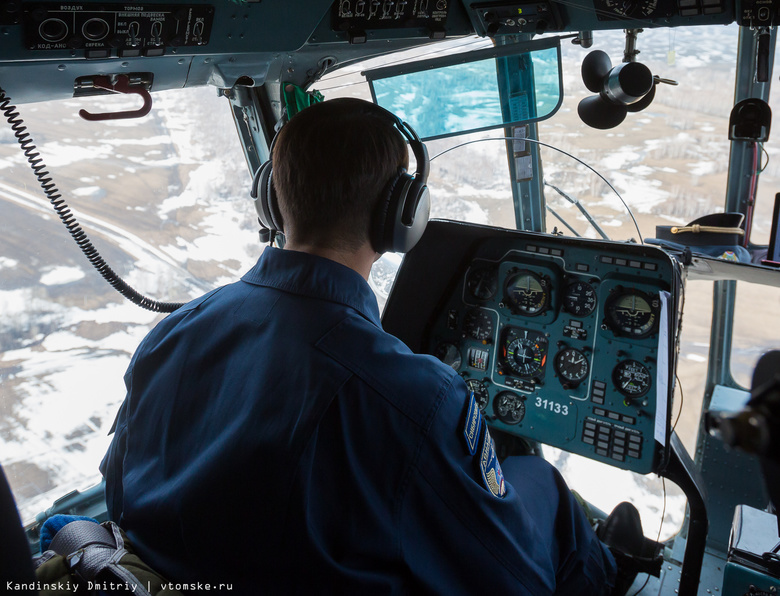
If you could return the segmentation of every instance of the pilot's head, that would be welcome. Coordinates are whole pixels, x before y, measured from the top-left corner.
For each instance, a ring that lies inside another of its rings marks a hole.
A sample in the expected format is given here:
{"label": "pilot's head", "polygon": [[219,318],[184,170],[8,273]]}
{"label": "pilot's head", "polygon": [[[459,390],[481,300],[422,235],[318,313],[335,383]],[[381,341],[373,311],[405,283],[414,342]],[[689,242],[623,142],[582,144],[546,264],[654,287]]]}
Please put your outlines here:
{"label": "pilot's head", "polygon": [[389,192],[388,185],[409,162],[405,140],[385,112],[370,102],[351,98],[341,98],[313,105],[294,116],[279,132],[273,147],[273,180],[287,240],[298,244],[347,251],[355,250],[369,242],[370,232],[380,198]]}

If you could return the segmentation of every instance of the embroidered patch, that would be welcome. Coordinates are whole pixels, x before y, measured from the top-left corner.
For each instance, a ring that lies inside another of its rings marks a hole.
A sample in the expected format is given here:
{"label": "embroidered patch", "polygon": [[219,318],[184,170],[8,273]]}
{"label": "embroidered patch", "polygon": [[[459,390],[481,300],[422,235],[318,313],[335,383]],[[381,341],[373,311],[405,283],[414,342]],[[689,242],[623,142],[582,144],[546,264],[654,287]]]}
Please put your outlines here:
{"label": "embroidered patch", "polygon": [[488,430],[486,429],[484,435],[483,443],[479,463],[484,485],[493,496],[500,498],[506,494],[506,488],[503,473],[499,464],[495,448],[495,444]]}
{"label": "embroidered patch", "polygon": [[463,433],[470,456],[477,452],[478,441],[482,424],[482,419],[479,407],[477,403],[473,392],[471,392],[468,404]]}

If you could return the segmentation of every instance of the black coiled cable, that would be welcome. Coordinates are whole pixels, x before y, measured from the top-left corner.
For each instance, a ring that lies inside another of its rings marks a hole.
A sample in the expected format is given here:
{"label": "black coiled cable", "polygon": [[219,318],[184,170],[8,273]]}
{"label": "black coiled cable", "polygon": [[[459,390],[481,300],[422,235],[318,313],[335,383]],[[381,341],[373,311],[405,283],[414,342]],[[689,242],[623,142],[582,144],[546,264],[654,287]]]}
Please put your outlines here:
{"label": "black coiled cable", "polygon": [[40,185],[60,219],[78,246],[92,265],[111,286],[123,296],[135,304],[145,309],[156,312],[169,313],[181,307],[184,303],[159,302],[141,294],[130,286],[112,270],[95,248],[75,218],[50,176],[19,114],[4,90],[0,87],[0,110],[10,125],[17,140]]}

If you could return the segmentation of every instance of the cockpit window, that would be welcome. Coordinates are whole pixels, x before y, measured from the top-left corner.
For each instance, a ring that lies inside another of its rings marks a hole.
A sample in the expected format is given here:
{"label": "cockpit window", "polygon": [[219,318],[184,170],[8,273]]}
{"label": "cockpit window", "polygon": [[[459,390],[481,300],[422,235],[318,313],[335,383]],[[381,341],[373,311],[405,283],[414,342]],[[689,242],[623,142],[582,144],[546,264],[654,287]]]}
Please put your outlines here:
{"label": "cockpit window", "polygon": [[[520,44],[499,46],[468,54],[457,53],[401,65],[392,65],[366,71],[365,75],[370,85],[374,101],[409,123],[423,140],[459,135],[550,118],[557,110],[562,100],[559,39],[554,37]],[[501,85],[512,89],[505,99],[499,94]]]}
{"label": "cockpit window", "polygon": [[[601,173],[633,211],[644,240],[656,237],[656,226],[682,225],[703,215],[724,211],[729,150],[728,121],[733,100],[738,31],[737,25],[671,29],[645,29],[638,37],[638,61],[648,66],[653,74],[679,82],[678,86],[658,84],[653,102],[643,111],[628,114],[623,124],[608,130],[593,129],[582,123],[576,110],[580,101],[593,94],[584,87],[579,67],[586,54],[598,48],[608,53],[614,66],[622,61],[625,38],[622,31],[594,32],[594,46],[585,50],[575,45],[562,43],[565,102],[555,117],[539,124],[539,139],[576,156]],[[546,230],[600,239],[602,233],[613,240],[640,239],[633,221],[614,191],[589,169],[562,153],[545,147],[541,149],[547,207]],[[688,281],[679,360],[679,381],[672,410],[674,422],[684,394],[683,411],[675,428],[692,454],[695,448],[707,369],[708,347],[712,316],[712,282]],[[545,449],[545,453],[563,472],[569,483],[588,500],[607,512],[627,496],[640,508],[648,534],[658,533],[662,509],[660,479],[630,474],[563,452]],[[667,498],[661,537],[673,535],[683,524],[686,499],[676,486],[666,482]]]}
{"label": "cockpit window", "polygon": [[[137,99],[104,97],[22,105],[17,107],[53,179],[90,239],[111,267],[141,292],[164,301],[185,301],[236,278],[253,263],[260,251],[253,207],[247,195],[250,181],[227,104],[212,88],[155,93],[152,114],[140,120],[85,122],[77,114],[82,107],[93,113],[136,108]],[[97,466],[107,446],[109,430],[124,393],[122,377],[135,347],[160,316],[128,303],[103,280],[77,248],[43,194],[6,122],[0,122],[0,187],[5,225],[0,247],[0,455],[23,518],[29,520],[67,492],[99,481]]]}
{"label": "cockpit window", "polygon": [[[628,114],[622,124],[606,131],[590,128],[580,121],[577,110],[580,101],[594,94],[585,88],[579,68],[586,54],[596,49],[606,51],[614,66],[622,62],[625,37],[622,31],[594,32],[594,45],[586,50],[571,44],[562,44],[565,91],[564,105],[554,119],[539,123],[540,139],[572,154],[598,170],[614,187],[635,214],[643,238],[654,238],[657,225],[682,225],[703,215],[724,210],[729,149],[728,120],[733,98],[738,27],[734,25],[675,29],[644,29],[637,39],[638,59],[655,75],[679,82],[677,86],[658,83],[654,100],[642,111]],[[614,240],[639,239],[634,223],[618,197],[600,178],[572,159],[549,149],[542,148],[546,200],[549,206],[579,233],[587,237],[599,238],[600,234],[575,205],[555,189],[560,189],[585,207],[605,234]],[[548,210],[547,229],[557,228],[567,234],[572,233]]]}

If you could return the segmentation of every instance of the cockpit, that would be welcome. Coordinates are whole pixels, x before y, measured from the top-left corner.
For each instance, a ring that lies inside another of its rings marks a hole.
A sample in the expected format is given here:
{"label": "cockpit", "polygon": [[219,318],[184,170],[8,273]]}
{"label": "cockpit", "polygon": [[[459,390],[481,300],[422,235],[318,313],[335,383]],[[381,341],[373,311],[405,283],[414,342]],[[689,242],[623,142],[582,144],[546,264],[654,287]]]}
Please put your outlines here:
{"label": "cockpit", "polygon": [[772,388],[756,424],[737,425],[760,384],[753,375],[760,355],[778,347],[780,323],[780,177],[770,136],[778,3],[773,0],[595,0],[539,1],[365,0],[73,3],[10,0],[0,3],[0,135],[0,193],[9,222],[0,251],[0,302],[8,313],[0,330],[0,458],[33,545],[44,520],[57,512],[104,517],[103,487],[92,482],[114,413],[122,398],[121,377],[134,347],[165,313],[240,274],[267,242],[284,242],[259,228],[249,192],[279,127],[314,101],[360,95],[398,115],[426,141],[431,158],[431,221],[418,245],[406,255],[388,253],[375,265],[370,282],[383,309],[382,326],[416,352],[435,356],[464,379],[487,423],[507,450],[519,442],[555,461],[585,498],[607,511],[619,500],[647,500],[646,534],[663,544],[663,568],[635,583],[637,594],[774,594],[780,586],[770,471],[777,441],[778,391]]}

